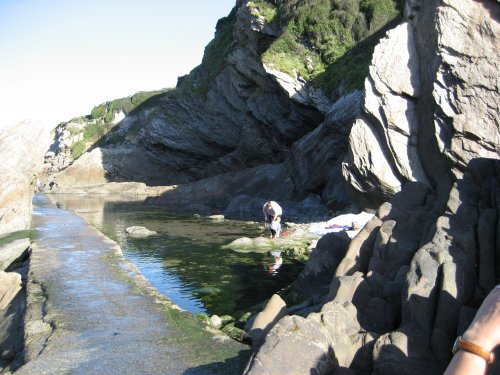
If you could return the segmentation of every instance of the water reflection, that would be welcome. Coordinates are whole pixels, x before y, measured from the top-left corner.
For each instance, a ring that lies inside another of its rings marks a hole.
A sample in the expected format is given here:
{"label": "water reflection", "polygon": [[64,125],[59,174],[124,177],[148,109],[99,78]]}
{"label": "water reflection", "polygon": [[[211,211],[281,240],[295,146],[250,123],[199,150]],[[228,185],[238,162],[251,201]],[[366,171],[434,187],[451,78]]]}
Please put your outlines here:
{"label": "water reflection", "polygon": [[[299,263],[285,257],[280,253],[243,253],[221,248],[235,239],[241,237],[256,237],[261,234],[257,224],[228,220],[216,221],[205,218],[180,216],[168,211],[166,207],[154,207],[135,202],[111,202],[101,197],[75,196],[56,196],[58,206],[74,210],[105,234],[116,241],[122,248],[124,255],[137,265],[142,274],[161,292],[182,308],[194,313],[199,312],[222,315],[226,314],[237,316],[294,281],[303,266]],[[146,238],[134,238],[126,235],[125,228],[136,225],[143,226],[159,234]]]}
{"label": "water reflection", "polygon": [[277,274],[280,267],[282,266],[283,262],[283,258],[281,254],[281,251],[274,251],[269,254],[273,257],[274,261],[274,262],[268,265],[267,268],[268,273],[275,275]]}

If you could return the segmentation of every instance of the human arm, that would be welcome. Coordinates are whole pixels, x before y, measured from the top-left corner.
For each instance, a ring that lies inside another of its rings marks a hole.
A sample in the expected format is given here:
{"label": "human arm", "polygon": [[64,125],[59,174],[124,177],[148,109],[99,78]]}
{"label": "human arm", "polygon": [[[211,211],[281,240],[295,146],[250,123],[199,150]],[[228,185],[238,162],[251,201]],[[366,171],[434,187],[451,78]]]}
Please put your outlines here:
{"label": "human arm", "polygon": [[273,211],[274,215],[273,217],[273,221],[277,220],[282,214],[282,209],[280,205],[275,202],[273,202]]}
{"label": "human arm", "polygon": [[[497,285],[487,296],[481,305],[473,321],[465,332],[462,337],[469,342],[473,343],[490,352],[500,343],[500,285]],[[476,374],[481,375],[485,374],[487,367],[487,362],[479,356],[464,350],[459,350],[452,359],[445,372],[444,375],[472,375]]]}

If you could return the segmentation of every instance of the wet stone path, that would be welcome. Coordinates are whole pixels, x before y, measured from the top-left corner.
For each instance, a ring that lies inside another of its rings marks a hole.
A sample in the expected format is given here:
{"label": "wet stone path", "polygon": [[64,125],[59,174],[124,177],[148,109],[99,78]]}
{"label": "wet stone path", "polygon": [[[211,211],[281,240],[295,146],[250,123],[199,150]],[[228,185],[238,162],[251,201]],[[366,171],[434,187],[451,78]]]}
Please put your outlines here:
{"label": "wet stone path", "polygon": [[122,257],[118,245],[87,224],[82,218],[71,212],[58,209],[46,196],[38,195],[34,198],[33,228],[37,233],[33,244],[29,270],[25,336],[26,355],[27,363],[17,370],[16,374],[240,374],[249,356],[248,348],[220,334],[208,331],[198,319],[187,313],[174,308],[170,303],[152,291],[150,287]]}

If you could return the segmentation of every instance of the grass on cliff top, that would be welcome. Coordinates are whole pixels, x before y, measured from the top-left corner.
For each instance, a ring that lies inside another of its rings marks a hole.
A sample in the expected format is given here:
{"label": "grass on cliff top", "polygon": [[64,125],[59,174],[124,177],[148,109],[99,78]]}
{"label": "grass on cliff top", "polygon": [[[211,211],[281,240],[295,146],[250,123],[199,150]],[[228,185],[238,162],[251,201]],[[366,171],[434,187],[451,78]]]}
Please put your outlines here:
{"label": "grass on cliff top", "polygon": [[[252,0],[245,4],[250,14],[261,22],[271,25],[275,30],[281,30],[281,34],[261,56],[262,62],[294,77],[299,76],[330,93],[340,87],[344,90],[362,89],[376,43],[392,21],[400,18],[405,0]],[[225,66],[227,57],[236,46],[233,33],[237,18],[237,6],[227,16],[218,21],[214,38],[205,49],[202,63],[189,74],[179,78],[177,95],[181,95],[185,89],[204,98],[213,81]]]}
{"label": "grass on cliff top", "polygon": [[311,81],[328,92],[340,85],[350,89],[361,89],[367,74],[373,51],[373,39],[383,36],[377,32],[382,30],[392,21],[400,16],[404,1],[399,0],[261,0],[252,2],[264,9],[264,3],[275,7],[276,13],[272,20],[284,31],[261,57],[263,62],[292,76],[302,76],[306,81]]}
{"label": "grass on cliff top", "polygon": [[131,96],[126,97],[103,103],[93,108],[90,115],[71,120],[76,123],[83,124],[82,128],[69,128],[71,135],[75,136],[83,132],[82,139],[72,144],[71,149],[72,158],[75,160],[100,140],[113,129],[115,125],[113,121],[115,114],[121,111],[125,114],[128,114],[144,103],[153,101],[162,95],[174,89],[167,89],[144,92],[139,92]]}
{"label": "grass on cliff top", "polygon": [[122,111],[126,114],[130,113],[133,110],[138,106],[148,100],[158,95],[160,95],[172,90],[173,89],[162,89],[164,90],[159,90],[144,92],[139,92],[131,96],[126,97],[107,102],[94,107],[91,112],[90,117],[92,119],[103,119],[107,123],[112,121],[115,112]]}

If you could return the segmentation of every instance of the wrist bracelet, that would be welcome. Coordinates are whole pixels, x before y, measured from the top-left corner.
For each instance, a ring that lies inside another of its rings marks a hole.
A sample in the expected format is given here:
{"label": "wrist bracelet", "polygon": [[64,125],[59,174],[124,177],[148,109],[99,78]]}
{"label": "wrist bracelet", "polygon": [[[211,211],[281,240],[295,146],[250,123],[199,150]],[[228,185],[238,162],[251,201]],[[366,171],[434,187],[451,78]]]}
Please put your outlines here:
{"label": "wrist bracelet", "polygon": [[480,346],[465,340],[462,336],[458,336],[453,346],[452,353],[455,354],[459,350],[463,350],[478,356],[482,358],[486,361],[489,366],[494,362],[495,357],[493,352],[486,350]]}

